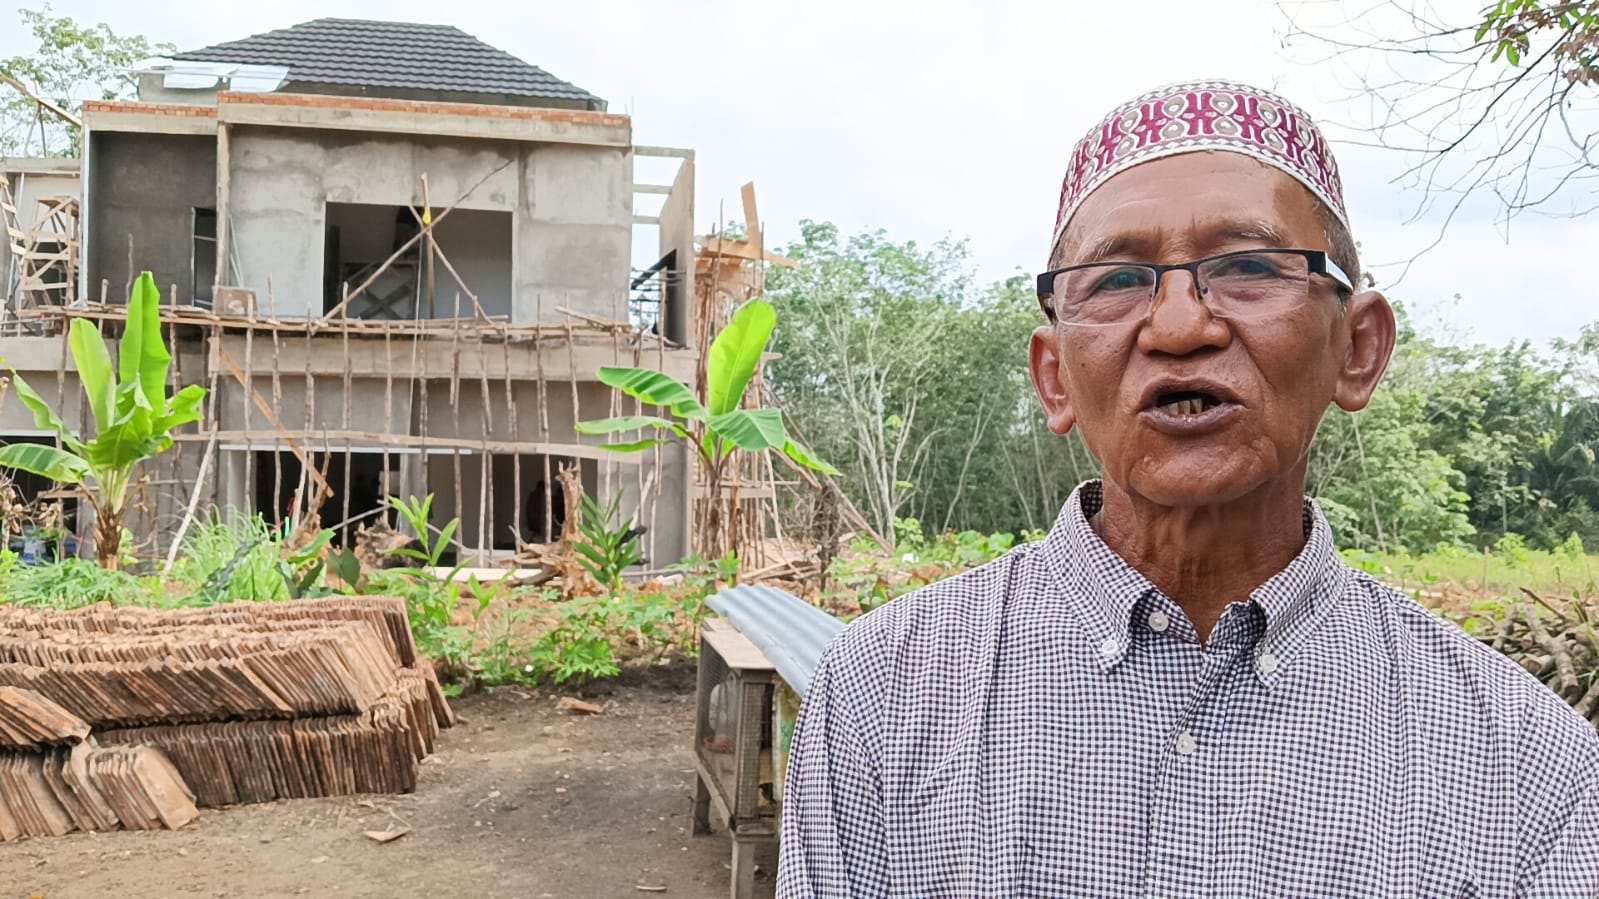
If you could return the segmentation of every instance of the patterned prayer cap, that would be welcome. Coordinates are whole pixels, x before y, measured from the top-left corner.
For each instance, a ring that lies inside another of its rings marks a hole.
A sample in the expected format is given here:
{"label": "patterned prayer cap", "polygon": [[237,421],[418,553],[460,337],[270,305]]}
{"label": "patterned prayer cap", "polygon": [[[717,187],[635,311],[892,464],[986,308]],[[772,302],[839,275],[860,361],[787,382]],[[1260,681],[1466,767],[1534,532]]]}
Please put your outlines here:
{"label": "patterned prayer cap", "polygon": [[1183,83],[1155,89],[1119,106],[1075,145],[1064,180],[1051,249],[1052,253],[1071,218],[1089,194],[1117,174],[1139,164],[1172,155],[1209,150],[1242,153],[1288,173],[1315,194],[1347,229],[1348,223],[1337,166],[1326,139],[1306,113],[1275,94],[1243,84],[1214,80]]}

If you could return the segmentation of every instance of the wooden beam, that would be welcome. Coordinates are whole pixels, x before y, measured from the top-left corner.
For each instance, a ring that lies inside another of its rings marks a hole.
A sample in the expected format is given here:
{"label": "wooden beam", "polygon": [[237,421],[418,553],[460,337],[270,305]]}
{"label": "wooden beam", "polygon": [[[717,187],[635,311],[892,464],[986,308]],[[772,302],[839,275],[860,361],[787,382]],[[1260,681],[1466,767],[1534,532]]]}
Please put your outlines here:
{"label": "wooden beam", "polygon": [[219,124],[217,130],[216,157],[216,194],[215,207],[216,252],[213,291],[213,305],[215,287],[231,284],[228,268],[230,185],[230,141],[231,129],[225,124]]}
{"label": "wooden beam", "polygon": [[74,127],[82,128],[81,119],[51,102],[37,95],[23,84],[6,74],[0,73],[0,81],[5,83],[22,93],[25,97],[51,112]]}
{"label": "wooden beam", "polygon": [[694,151],[690,149],[685,149],[655,146],[648,146],[636,145],[632,148],[635,156],[660,157],[692,159],[694,155]]}
{"label": "wooden beam", "polygon": [[[423,376],[418,357],[425,356],[425,369],[431,382],[447,380],[453,365],[450,346],[442,341],[401,342],[397,330],[395,341],[351,340],[347,354],[337,333],[322,332],[312,341],[293,341],[283,346],[269,363],[290,379],[306,371],[315,376],[342,376],[347,365],[352,376],[360,380],[393,378],[397,381],[418,380]],[[611,345],[578,343],[571,353],[553,351],[566,343],[543,338],[540,345],[517,341],[500,350],[463,353],[459,365],[460,377],[469,380],[484,377],[533,382],[542,377],[549,380],[597,383],[599,367],[616,364]],[[682,350],[662,354],[664,371],[676,378],[692,373],[694,352]],[[220,346],[239,358],[246,341],[245,335],[229,334],[220,337]],[[213,364],[225,365],[219,357]]]}
{"label": "wooden beam", "polygon": [[750,242],[734,240],[713,236],[705,236],[698,239],[702,246],[702,256],[719,254],[725,257],[732,257],[751,260],[762,260],[768,263],[786,267],[798,267],[799,262],[774,253],[762,251],[758,253]]}
{"label": "wooden beam", "polygon": [[[281,442],[292,451],[303,451],[302,447],[310,447],[311,452],[321,452],[324,445],[340,450],[347,448],[380,450],[386,446],[392,452],[409,448],[422,448],[424,439],[414,435],[348,430],[308,430],[291,432],[286,430],[220,430],[216,431],[173,435],[174,442],[202,442],[214,439],[220,444],[244,444],[263,449]],[[540,441],[486,441],[479,439],[448,438],[430,435],[425,438],[426,449],[462,450],[495,454],[551,455],[598,460],[624,465],[640,465],[646,457],[645,453],[624,454],[603,449],[596,445]],[[315,470],[308,464],[307,471]]]}

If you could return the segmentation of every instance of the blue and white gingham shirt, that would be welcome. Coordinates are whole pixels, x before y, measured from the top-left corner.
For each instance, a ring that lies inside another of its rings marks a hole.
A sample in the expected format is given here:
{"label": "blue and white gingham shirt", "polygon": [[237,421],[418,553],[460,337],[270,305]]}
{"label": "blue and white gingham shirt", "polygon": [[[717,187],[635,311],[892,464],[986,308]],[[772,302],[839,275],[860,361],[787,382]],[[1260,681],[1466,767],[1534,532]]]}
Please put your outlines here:
{"label": "blue and white gingham shirt", "polygon": [[806,696],[788,769],[782,815],[779,897],[1352,896],[1411,897],[1599,897],[1599,733],[1522,669],[1407,598],[1338,560],[1327,523],[1313,504],[1305,504],[1306,547],[1288,567],[1225,611],[1203,649],[1183,611],[1105,545],[1087,523],[1102,502],[1099,483],[1079,487],[1045,541],[1016,549],[998,561],[896,600],[855,623],[828,648]]}

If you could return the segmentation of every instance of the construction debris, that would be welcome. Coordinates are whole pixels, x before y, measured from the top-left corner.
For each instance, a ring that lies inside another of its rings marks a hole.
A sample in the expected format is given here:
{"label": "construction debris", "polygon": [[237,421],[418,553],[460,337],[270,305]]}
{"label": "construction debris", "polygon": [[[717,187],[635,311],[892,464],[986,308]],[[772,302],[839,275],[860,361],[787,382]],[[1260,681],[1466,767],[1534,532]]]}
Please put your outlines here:
{"label": "construction debris", "polygon": [[439,730],[455,720],[429,662],[418,655],[401,598],[332,597],[277,603],[249,603],[164,611],[100,605],[68,613],[0,607],[0,751],[0,838],[125,827],[182,826],[199,807],[359,793],[401,793],[415,790],[419,761],[432,751]]}
{"label": "construction debris", "polygon": [[1515,661],[1540,680],[1575,709],[1580,716],[1599,727],[1599,633],[1594,626],[1599,612],[1583,602],[1539,595],[1525,588],[1521,591],[1537,605],[1522,604],[1507,608],[1494,627],[1484,627],[1477,633],[1480,640]]}

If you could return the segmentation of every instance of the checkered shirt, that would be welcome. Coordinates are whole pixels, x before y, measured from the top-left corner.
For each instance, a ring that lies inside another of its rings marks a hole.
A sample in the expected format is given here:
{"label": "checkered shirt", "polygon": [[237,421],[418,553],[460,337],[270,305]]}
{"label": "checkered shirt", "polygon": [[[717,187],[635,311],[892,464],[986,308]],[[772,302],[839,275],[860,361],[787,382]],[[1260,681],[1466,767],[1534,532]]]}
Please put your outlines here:
{"label": "checkered shirt", "polygon": [[1193,897],[1198,896],[1599,897],[1599,733],[1525,671],[1408,598],[1340,562],[1327,523],[1313,502],[1305,503],[1306,547],[1284,570],[1226,609],[1203,648],[1183,610],[1105,545],[1087,523],[1102,501],[1099,482],[1076,490],[1047,538],[982,567],[903,597],[853,623],[824,653],[801,712],[784,788],[778,897]]}

